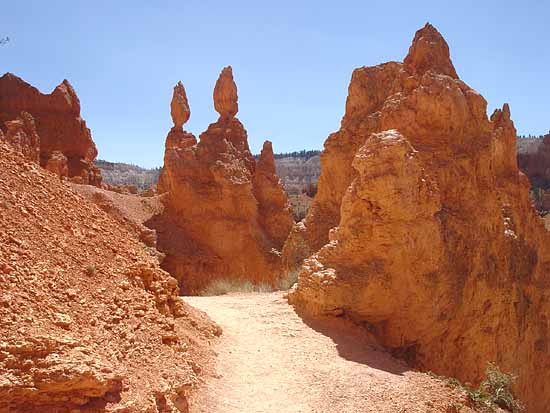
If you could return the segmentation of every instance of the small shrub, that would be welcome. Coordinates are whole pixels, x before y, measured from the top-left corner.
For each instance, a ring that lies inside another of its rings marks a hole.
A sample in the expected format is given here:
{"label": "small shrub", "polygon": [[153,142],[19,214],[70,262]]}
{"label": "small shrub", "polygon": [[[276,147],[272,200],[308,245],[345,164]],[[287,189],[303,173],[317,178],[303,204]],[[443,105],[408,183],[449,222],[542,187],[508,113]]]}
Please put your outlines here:
{"label": "small shrub", "polygon": [[86,267],[86,274],[90,276],[91,276],[95,275],[97,269],[95,265],[93,264],[91,264]]}
{"label": "small shrub", "polygon": [[449,387],[457,388],[455,387],[461,387],[462,385],[459,380],[453,377],[447,380]]}
{"label": "small shrub", "polygon": [[524,406],[516,399],[511,392],[511,386],[517,378],[513,375],[502,372],[495,363],[489,363],[486,370],[486,378],[477,389],[466,389],[467,395],[476,406],[485,408],[490,412],[496,411],[496,406],[511,412],[519,412],[524,410]]}
{"label": "small shrub", "polygon": [[274,290],[269,285],[264,283],[254,284],[249,281],[222,279],[213,281],[198,295],[205,296],[215,296],[222,295],[234,292],[242,292],[246,293],[257,292],[270,292]]}
{"label": "small shrub", "polygon": [[280,279],[278,283],[278,290],[282,291],[286,291],[290,289],[298,280],[298,276],[299,272],[295,270],[296,271],[290,271],[287,276]]}

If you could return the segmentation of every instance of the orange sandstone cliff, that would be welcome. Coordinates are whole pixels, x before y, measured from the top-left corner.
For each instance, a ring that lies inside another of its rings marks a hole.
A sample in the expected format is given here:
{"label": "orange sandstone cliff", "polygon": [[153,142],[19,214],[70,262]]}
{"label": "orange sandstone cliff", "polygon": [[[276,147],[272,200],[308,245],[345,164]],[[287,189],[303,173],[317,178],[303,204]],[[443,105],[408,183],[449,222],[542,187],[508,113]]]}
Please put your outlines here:
{"label": "orange sandstone cliff", "polygon": [[0,128],[4,128],[5,135],[7,126],[1,126],[4,122],[13,120],[19,117],[22,111],[28,112],[34,119],[37,132],[40,138],[40,165],[49,170],[58,174],[72,178],[81,183],[100,186],[101,182],[100,170],[92,164],[97,155],[97,150],[85,121],[80,116],[80,102],[73,88],[67,80],[58,85],[51,94],[43,94],[35,88],[11,73],[6,73],[0,80]]}
{"label": "orange sandstone cliff", "polygon": [[353,73],[341,129],[328,137],[322,157],[322,170],[316,197],[306,219],[295,227],[285,246],[284,257],[287,270],[299,269],[299,281],[288,298],[292,303],[310,313],[344,314],[373,331],[381,342],[419,367],[472,382],[479,382],[488,362],[496,362],[502,369],[519,375],[515,393],[527,404],[529,412],[546,412],[550,401],[550,303],[550,239],[529,200],[527,178],[517,169],[515,144],[516,133],[507,104],[488,118],[486,100],[457,77],[445,40],[433,26],[428,24],[417,32],[404,63],[393,62],[357,69]]}
{"label": "orange sandstone cliff", "polygon": [[184,89],[180,82],[175,88],[171,108],[174,126],[167,136],[163,169],[158,186],[160,193],[165,193],[165,212],[147,224],[157,230],[158,247],[166,256],[162,266],[179,280],[181,291],[187,294],[198,293],[217,279],[226,279],[274,284],[281,275],[280,251],[292,225],[292,217],[287,197],[275,173],[271,144],[267,142],[257,165],[249,149],[246,130],[235,116],[238,110],[236,86],[234,82],[231,67],[225,67],[221,73],[214,90],[214,105],[221,117],[200,135],[199,141],[190,133],[184,131],[182,127],[190,113]]}

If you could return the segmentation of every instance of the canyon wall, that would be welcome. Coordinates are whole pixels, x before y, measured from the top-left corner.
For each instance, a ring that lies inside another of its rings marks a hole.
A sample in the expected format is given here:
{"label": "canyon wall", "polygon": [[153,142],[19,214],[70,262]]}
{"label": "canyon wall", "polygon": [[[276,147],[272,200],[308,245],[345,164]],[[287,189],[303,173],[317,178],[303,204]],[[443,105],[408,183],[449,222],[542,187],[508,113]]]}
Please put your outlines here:
{"label": "canyon wall", "polygon": [[421,368],[475,383],[481,380],[488,361],[519,376],[515,392],[528,406],[528,412],[545,412],[550,400],[549,305],[550,291],[550,240],[528,197],[528,180],[518,169],[516,159],[516,131],[506,104],[488,119],[486,99],[459,79],[451,60],[447,43],[434,27],[428,24],[417,32],[404,63],[393,62],[354,70],[340,130],[328,137],[321,159],[322,169],[316,197],[306,219],[294,228],[283,250],[287,272],[299,268],[299,280],[288,299],[301,310],[316,314],[343,314],[370,329],[389,349]]}
{"label": "canyon wall", "polygon": [[[231,67],[227,67],[221,73],[214,90],[214,106],[221,117],[200,135],[199,141],[190,133],[184,131],[182,127],[190,113],[183,86],[179,83],[175,88],[171,107],[174,124],[166,139],[164,165],[158,184],[159,193],[165,193],[165,212],[147,224],[158,231],[158,247],[166,256],[162,266],[179,280],[181,292],[188,294],[199,293],[215,280],[226,279],[264,283],[274,285],[281,274],[280,250],[292,226],[291,212],[287,197],[276,175],[271,144],[267,141],[257,164],[249,149],[246,130],[235,116],[238,110],[237,91],[233,78]],[[185,114],[182,119],[177,116],[179,112]]]}
{"label": "canyon wall", "polygon": [[5,135],[7,126],[1,126],[7,121],[12,121],[20,116],[23,111],[29,113],[34,119],[36,131],[40,138],[40,165],[51,171],[71,178],[81,183],[90,184],[99,186],[101,182],[101,176],[98,168],[94,166],[93,161],[97,155],[97,150],[85,122],[80,116],[80,102],[73,88],[67,80],[58,85],[51,94],[43,94],[35,88],[11,73],[7,73],[0,78],[0,128],[4,128]]}

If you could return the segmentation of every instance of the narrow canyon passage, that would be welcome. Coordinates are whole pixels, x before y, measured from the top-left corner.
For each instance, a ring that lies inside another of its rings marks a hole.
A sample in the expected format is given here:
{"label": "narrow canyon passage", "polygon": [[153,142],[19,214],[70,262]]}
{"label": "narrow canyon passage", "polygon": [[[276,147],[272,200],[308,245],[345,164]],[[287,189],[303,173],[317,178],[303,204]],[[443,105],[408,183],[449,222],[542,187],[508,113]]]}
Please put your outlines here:
{"label": "narrow canyon passage", "polygon": [[[412,371],[404,364],[382,350],[377,350],[373,342],[356,329],[351,328],[341,320],[304,320],[298,316],[280,292],[236,294],[211,297],[184,297],[186,302],[204,311],[223,328],[223,335],[214,347],[218,354],[215,377],[209,377],[190,405],[192,413],[318,412],[451,412],[453,404],[460,403],[460,397],[442,382],[428,375]],[[470,411],[464,407],[461,412]]]}

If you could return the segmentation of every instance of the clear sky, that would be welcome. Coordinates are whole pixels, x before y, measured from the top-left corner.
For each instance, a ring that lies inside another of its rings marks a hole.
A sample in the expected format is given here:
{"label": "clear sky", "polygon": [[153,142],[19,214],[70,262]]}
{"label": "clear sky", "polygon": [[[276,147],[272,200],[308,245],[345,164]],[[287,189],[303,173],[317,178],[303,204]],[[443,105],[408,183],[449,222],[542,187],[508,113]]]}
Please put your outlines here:
{"label": "clear sky", "polygon": [[275,152],[320,148],[329,133],[339,128],[351,73],[354,68],[404,58],[415,32],[428,21],[436,26],[449,43],[452,57],[459,76],[488,99],[489,112],[509,101],[518,132],[522,134],[542,134],[550,129],[550,1],[419,1],[298,1],[279,1],[109,0],[78,1],[13,0],[1,2],[0,37],[10,36],[11,42],[0,48],[0,72],[11,71],[44,92],[49,92],[64,78],[69,79],[80,97],[83,117],[91,129],[102,159],[134,163],[148,167],[161,165],[166,134],[172,125],[169,110],[173,85],[179,80],[184,82],[191,108],[191,118],[185,128],[197,135],[217,119],[212,100],[213,87],[222,66],[232,65],[239,95],[239,117],[247,129],[252,150],[257,153],[264,139],[273,140]]}

